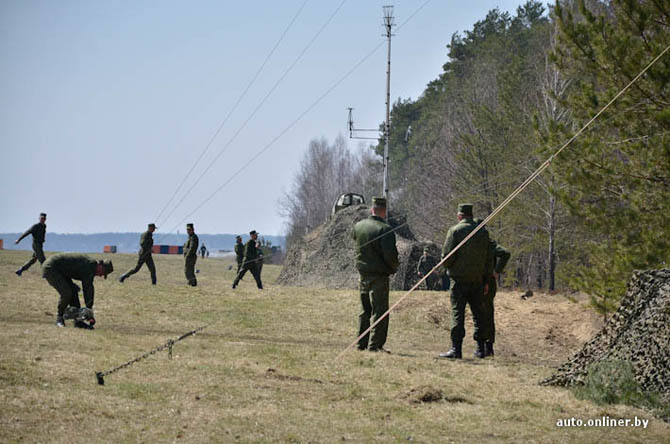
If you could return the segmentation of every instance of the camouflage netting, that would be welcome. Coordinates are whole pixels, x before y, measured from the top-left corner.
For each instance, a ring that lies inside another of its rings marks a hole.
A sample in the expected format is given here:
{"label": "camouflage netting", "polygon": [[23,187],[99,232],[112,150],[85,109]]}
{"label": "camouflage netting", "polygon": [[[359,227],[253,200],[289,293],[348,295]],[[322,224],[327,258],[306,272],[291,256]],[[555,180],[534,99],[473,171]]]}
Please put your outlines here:
{"label": "camouflage netting", "polygon": [[[370,208],[364,204],[346,208],[337,212],[331,219],[293,243],[287,252],[282,270],[277,282],[283,285],[328,288],[358,288],[358,274],[355,263],[355,249],[351,231],[355,223],[369,216]],[[407,225],[395,231],[397,248],[399,253],[400,265],[397,273],[391,277],[391,290],[409,290],[418,280],[416,269],[424,247],[428,246],[433,257],[439,258],[440,250],[433,242],[418,242]],[[391,216],[390,225],[395,228],[406,222],[404,218],[398,218]]]}
{"label": "camouflage netting", "polygon": [[541,382],[547,385],[571,386],[584,383],[590,364],[606,360],[617,361],[629,361],[633,366],[635,377],[643,389],[658,392],[666,399],[670,399],[670,268],[652,271],[635,271],[619,308],[596,336],[584,345],[583,349],[559,368],[554,375]]}

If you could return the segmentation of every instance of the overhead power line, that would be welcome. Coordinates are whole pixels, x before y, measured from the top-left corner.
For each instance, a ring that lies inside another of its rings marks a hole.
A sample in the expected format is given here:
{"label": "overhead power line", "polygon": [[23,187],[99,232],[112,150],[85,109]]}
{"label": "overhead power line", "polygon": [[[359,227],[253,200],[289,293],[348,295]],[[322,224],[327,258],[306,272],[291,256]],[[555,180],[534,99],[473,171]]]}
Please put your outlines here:
{"label": "overhead power line", "polygon": [[[336,81],[321,95],[311,104],[296,118],[267,144],[235,172],[230,177],[176,224],[169,232],[176,230],[185,220],[191,216],[206,204],[259,157],[268,150],[282,137],[289,131],[308,114],[325,98],[383,46],[384,42],[382,41],[371,50],[348,71]],[[397,29],[400,30],[416,16],[431,0],[425,0],[408,18],[399,25]]]}
{"label": "overhead power line", "polygon": [[165,211],[169,206],[189,177],[211,146],[229,119],[236,110],[239,105],[259,76],[276,50],[295,22],[309,0],[305,0],[302,4],[268,54],[263,62],[236,101],[220,124],[217,129],[196,160],[177,187],[172,195],[161,210],[155,220],[157,223]]}
{"label": "overhead power line", "polygon": [[223,147],[216,156],[210,163],[193,184],[186,192],[166,217],[165,221],[169,220],[170,217],[183,202],[224,153],[227,149],[236,139],[250,121],[267,101],[271,95],[299,62],[317,39],[327,27],[343,6],[347,0],[342,0],[341,2],[311,39],[305,46],[296,58],[258,104],[247,118]]}

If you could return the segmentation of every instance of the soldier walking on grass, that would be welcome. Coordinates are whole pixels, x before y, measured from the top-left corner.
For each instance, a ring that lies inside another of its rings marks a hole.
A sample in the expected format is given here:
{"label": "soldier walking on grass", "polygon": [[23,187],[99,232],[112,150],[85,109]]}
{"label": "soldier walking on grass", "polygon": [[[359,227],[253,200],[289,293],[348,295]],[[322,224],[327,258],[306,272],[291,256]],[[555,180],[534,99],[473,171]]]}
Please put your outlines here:
{"label": "soldier walking on grass", "polygon": [[138,261],[135,267],[120,276],[119,282],[123,283],[125,279],[138,272],[144,263],[146,265],[150,272],[152,284],[156,285],[157,282],[155,265],[152,257],[153,237],[153,233],[156,229],[155,223],[150,223],[146,232],[141,235],[140,242],[140,247]]}
{"label": "soldier walking on grass", "polygon": [[239,273],[241,267],[244,260],[244,245],[242,242],[242,237],[238,235],[237,237],[236,235],[236,243],[234,249],[236,256],[237,268],[236,273]]}
{"label": "soldier walking on grass", "polygon": [[240,269],[231,287],[235,289],[247,271],[250,271],[256,282],[258,289],[263,289],[261,278],[257,262],[259,255],[259,251],[256,246],[256,242],[259,234],[254,230],[249,233],[251,238],[244,246],[244,254]]}
{"label": "soldier walking on grass", "polygon": [[[444,264],[449,273],[450,278],[454,281],[451,291],[452,320],[451,327],[451,337],[452,347],[447,353],[440,353],[439,357],[444,358],[458,359],[462,358],[462,342],[465,335],[465,307],[468,303],[472,312],[474,323],[474,339],[477,343],[475,357],[484,358],[486,354],[485,341],[488,337],[482,317],[482,303],[484,288],[484,282],[489,244],[489,235],[485,229],[481,229],[453,255]],[[457,216],[459,222],[448,230],[442,253],[442,258],[446,256],[470,234],[478,225],[473,219],[472,204],[459,204]]]}
{"label": "soldier walking on grass", "polygon": [[[428,247],[424,247],[422,255],[418,262],[417,269],[417,274],[420,279],[427,274],[438,264],[433,257],[429,253]],[[438,280],[437,271],[429,276],[428,277],[425,282],[427,290],[438,290]]]}
{"label": "soldier walking on grass", "polygon": [[[353,229],[353,235],[356,246],[356,263],[359,274],[359,287],[362,310],[359,316],[359,336],[369,328],[372,322],[376,322],[389,309],[389,276],[397,271],[399,264],[395,235],[389,225],[385,222],[386,214],[386,198],[374,198],[370,216],[358,222]],[[381,321],[367,334],[358,341],[358,350],[385,351],[383,347],[387,338],[389,319],[388,315]]]}
{"label": "soldier walking on grass", "polygon": [[200,248],[200,251],[202,259],[206,258],[205,257],[206,251],[207,253],[207,249],[204,243]]}
{"label": "soldier walking on grass", "polygon": [[193,286],[197,286],[197,282],[195,274],[195,265],[197,260],[197,256],[199,240],[198,236],[194,233],[194,227],[192,223],[188,223],[186,227],[187,233],[189,237],[183,248],[183,252],[185,259],[185,275],[189,285]]}
{"label": "soldier walking on grass", "polygon": [[486,266],[485,283],[482,308],[483,312],[483,320],[487,334],[485,356],[494,356],[493,344],[495,340],[494,305],[494,300],[497,290],[497,281],[498,277],[503,271],[511,256],[510,252],[493,240],[490,240]]}
{"label": "soldier walking on grass", "polygon": [[[97,261],[87,256],[80,254],[56,254],[48,259],[43,265],[42,274],[49,284],[58,291],[60,297],[57,315],[57,327],[65,327],[65,314],[71,314],[70,318],[75,318],[74,327],[92,329],[95,322],[92,313],[94,302],[94,290],[93,281],[95,276],[102,276],[106,279],[108,274],[113,273],[113,265],[110,260],[102,261]],[[86,315],[81,315],[81,307],[78,295],[79,288],[72,280],[80,280],[82,284],[85,304],[88,310]],[[84,322],[85,318],[89,323]]]}
{"label": "soldier walking on grass", "polygon": [[22,273],[30,268],[38,259],[41,265],[46,261],[43,249],[43,245],[45,241],[46,227],[46,220],[47,216],[46,213],[40,213],[39,222],[33,225],[18,238],[15,242],[15,244],[19,244],[21,240],[31,234],[33,238],[32,246],[33,252],[32,258],[16,271],[17,276],[21,276]]}

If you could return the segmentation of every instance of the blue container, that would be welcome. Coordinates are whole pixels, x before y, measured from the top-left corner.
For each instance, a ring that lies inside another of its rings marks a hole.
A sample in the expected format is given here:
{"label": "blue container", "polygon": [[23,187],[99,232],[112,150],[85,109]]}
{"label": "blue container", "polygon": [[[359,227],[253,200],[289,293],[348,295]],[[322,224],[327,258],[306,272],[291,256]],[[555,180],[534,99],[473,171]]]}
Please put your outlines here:
{"label": "blue container", "polygon": [[169,254],[169,245],[160,245],[160,254]]}
{"label": "blue container", "polygon": [[183,246],[179,246],[178,250],[178,254],[181,255],[183,255]]}

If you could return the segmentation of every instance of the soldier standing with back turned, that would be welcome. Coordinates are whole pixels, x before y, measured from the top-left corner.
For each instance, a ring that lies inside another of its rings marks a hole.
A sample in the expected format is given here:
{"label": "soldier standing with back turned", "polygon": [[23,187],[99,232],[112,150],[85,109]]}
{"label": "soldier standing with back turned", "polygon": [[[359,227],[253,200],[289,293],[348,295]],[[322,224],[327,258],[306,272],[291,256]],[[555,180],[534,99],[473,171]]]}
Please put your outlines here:
{"label": "soldier standing with back turned", "polygon": [[[482,302],[489,241],[488,231],[481,229],[472,237],[444,263],[454,284],[451,290],[452,321],[451,334],[452,347],[448,352],[438,355],[443,358],[462,359],[462,342],[465,335],[465,306],[469,303],[474,321],[474,338],[477,343],[475,357],[484,358],[486,353],[485,342],[487,335],[482,316]],[[478,225],[473,219],[472,204],[459,204],[457,216],[459,222],[448,230],[447,236],[442,252],[442,258],[446,256],[470,234]]]}
{"label": "soldier standing with back turned", "polygon": [[38,259],[41,265],[46,261],[43,250],[43,243],[45,242],[46,226],[46,220],[47,216],[46,213],[40,213],[39,222],[35,224],[20,236],[15,242],[15,244],[19,244],[19,242],[30,234],[33,238],[32,248],[33,252],[32,258],[15,272],[19,276],[21,276],[22,272],[28,270]]}
{"label": "soldier standing with back turned", "polygon": [[197,282],[195,274],[195,265],[197,260],[197,256],[199,240],[198,236],[194,232],[194,227],[192,223],[188,223],[186,227],[187,233],[189,237],[183,248],[183,252],[185,259],[185,275],[189,285],[193,286],[197,286]]}
{"label": "soldier standing with back turned", "polygon": [[[359,287],[362,310],[359,316],[359,336],[369,328],[372,322],[376,322],[389,309],[389,276],[397,271],[399,264],[395,235],[389,225],[385,222],[386,214],[386,198],[374,198],[370,216],[358,222],[353,229],[353,235],[356,246],[356,263],[359,274]],[[389,322],[389,317],[387,316],[370,331],[358,341],[358,350],[385,351],[383,347],[386,342]]]}
{"label": "soldier standing with back turned", "polygon": [[498,244],[493,240],[489,240],[489,250],[487,259],[485,281],[485,288],[483,300],[483,321],[486,326],[487,335],[486,342],[486,356],[494,356],[493,344],[495,340],[494,305],[494,300],[497,290],[497,280],[499,275],[503,271],[511,256],[510,252]]}
{"label": "soldier standing with back turned", "polygon": [[239,273],[241,267],[243,262],[244,254],[244,245],[242,242],[242,237],[238,235],[236,237],[236,243],[234,249],[236,256],[237,268],[236,273]]}
{"label": "soldier standing with back turned", "polygon": [[140,246],[138,262],[134,268],[121,275],[119,279],[119,282],[123,283],[125,279],[138,272],[144,263],[146,265],[150,272],[152,284],[156,285],[157,280],[156,275],[156,268],[152,257],[153,237],[153,233],[156,229],[155,223],[150,223],[146,232],[141,235],[140,242]]}

